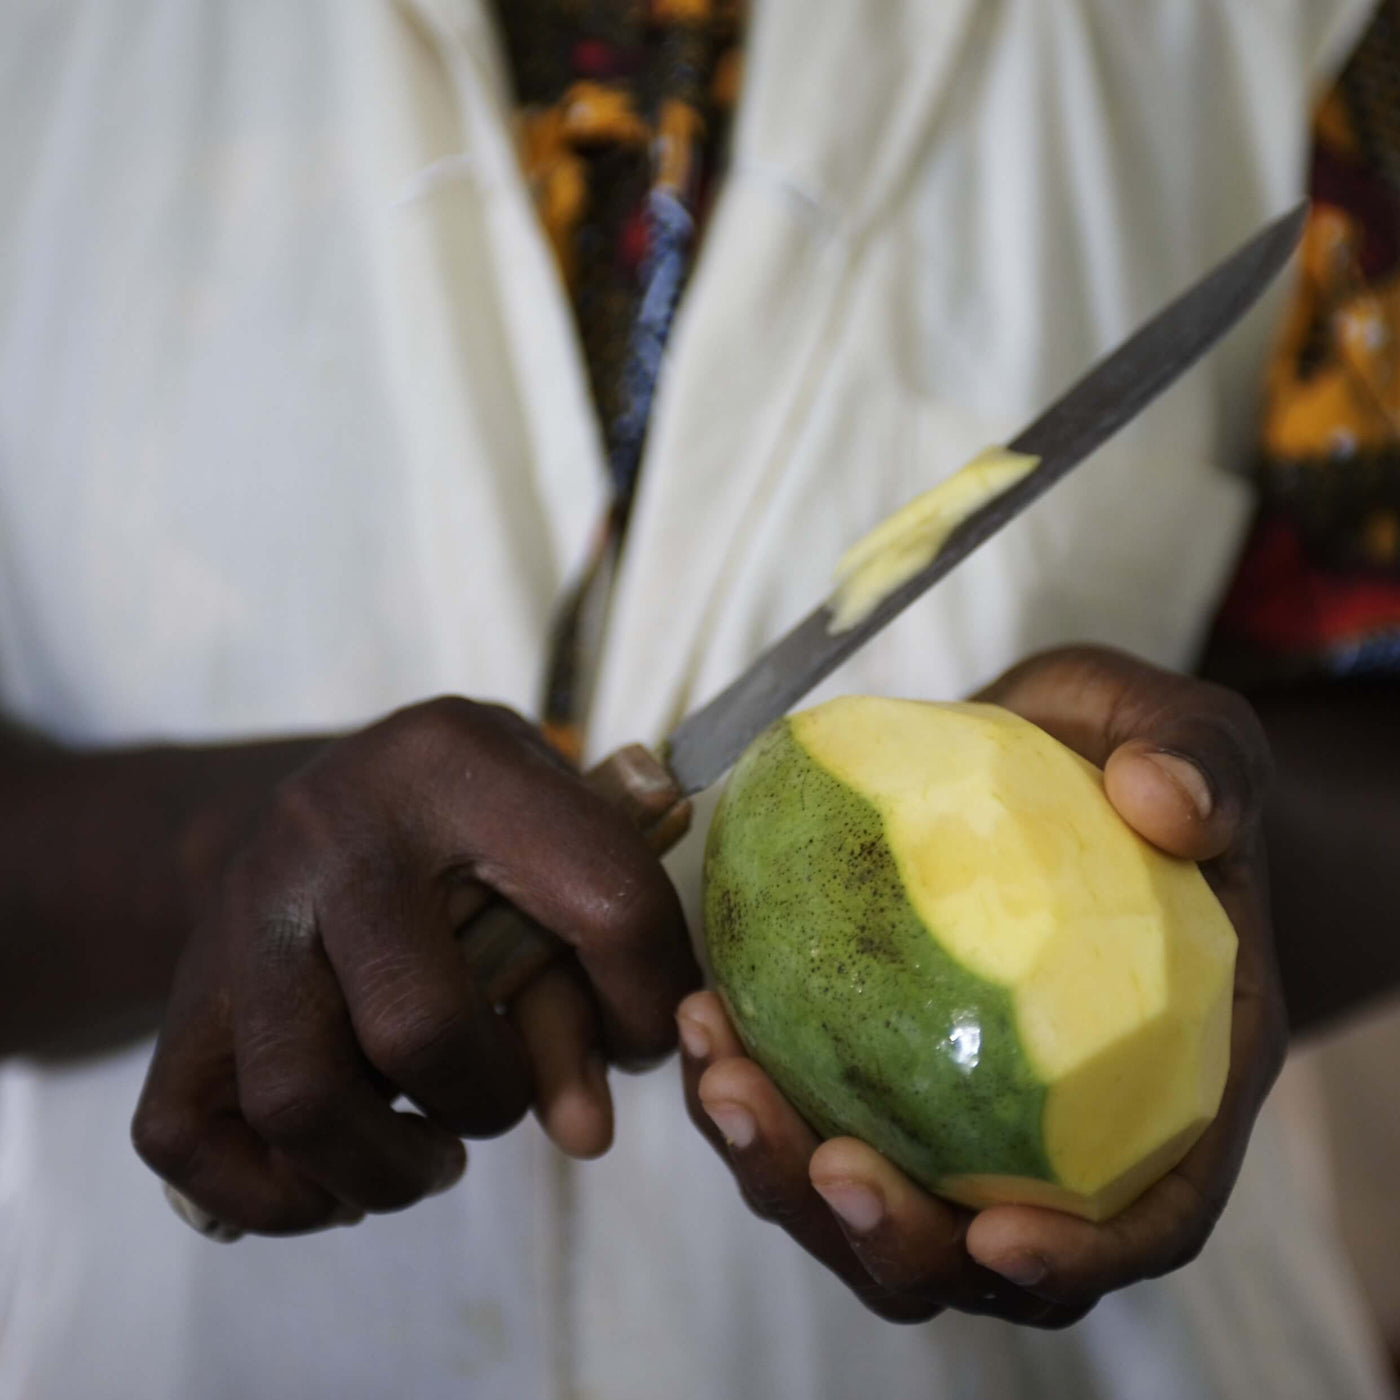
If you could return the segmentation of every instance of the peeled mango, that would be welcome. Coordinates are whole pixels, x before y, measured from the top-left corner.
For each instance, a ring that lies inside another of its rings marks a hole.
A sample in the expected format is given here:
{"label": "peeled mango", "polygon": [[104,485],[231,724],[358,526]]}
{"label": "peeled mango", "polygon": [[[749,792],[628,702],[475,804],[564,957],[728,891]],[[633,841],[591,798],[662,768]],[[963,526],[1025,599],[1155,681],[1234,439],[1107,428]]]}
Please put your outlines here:
{"label": "peeled mango", "polygon": [[730,777],[707,840],[704,901],[707,952],[719,991],[748,1051],[821,1135],[861,1137],[931,1191],[974,1208],[1012,1201],[1054,1207],[1096,1221],[1114,1215],[1180,1160],[1218,1109],[1228,1067],[1235,934],[1196,865],[1167,857],[1138,837],[1112,810],[1098,770],[1034,725],[997,706],[844,697],[782,720],[756,739]]}

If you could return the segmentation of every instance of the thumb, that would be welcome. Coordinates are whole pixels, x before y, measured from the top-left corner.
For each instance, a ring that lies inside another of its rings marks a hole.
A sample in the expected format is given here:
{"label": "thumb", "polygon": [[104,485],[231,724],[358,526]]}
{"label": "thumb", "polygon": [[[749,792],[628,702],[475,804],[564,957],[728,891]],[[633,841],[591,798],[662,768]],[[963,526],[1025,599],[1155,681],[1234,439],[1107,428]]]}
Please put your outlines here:
{"label": "thumb", "polygon": [[1170,854],[1199,861],[1214,859],[1232,848],[1240,837],[1246,804],[1217,797],[1216,784],[1199,756],[1157,746],[1149,738],[1131,740],[1112,752],[1105,770],[1105,790],[1117,813],[1145,839]]}
{"label": "thumb", "polygon": [[1003,705],[1031,720],[1104,769],[1107,794],[1117,811],[1140,835],[1170,854],[1199,861],[1214,859],[1233,849],[1257,824],[1272,768],[1265,734],[1247,700],[1224,687],[1161,669],[1114,650],[1078,646],[1044,654],[1018,666],[979,697]]}

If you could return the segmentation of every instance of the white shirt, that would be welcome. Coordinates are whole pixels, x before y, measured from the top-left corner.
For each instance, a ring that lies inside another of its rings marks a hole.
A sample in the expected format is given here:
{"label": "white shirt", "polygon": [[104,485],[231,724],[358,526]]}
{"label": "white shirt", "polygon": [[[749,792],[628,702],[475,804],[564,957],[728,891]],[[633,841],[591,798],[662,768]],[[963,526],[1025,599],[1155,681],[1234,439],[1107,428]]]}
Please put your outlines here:
{"label": "white shirt", "polygon": [[[508,141],[506,77],[480,0],[9,0],[0,19],[0,696],[8,712],[72,741],[203,740],[346,726],[443,689],[532,706],[549,610],[603,507],[605,476],[573,327]],[[1355,37],[1367,0],[759,0],[751,24],[734,163],[673,337],[600,677],[591,746],[656,738],[821,595],[838,550],[887,511],[1017,427],[1148,313],[1300,192],[1311,86]],[[0,1400],[355,1400],[389,1395],[539,1400],[848,1400],[852,1397],[1379,1397],[1386,1388],[1328,1224],[1291,1181],[1267,1110],[1233,1201],[1201,1260],[1169,1279],[1127,1290],[1060,1335],[956,1316],[906,1330],[878,1323],[778,1233],[747,1216],[723,1169],[685,1123],[673,1068],[619,1084],[618,1147],[592,1166],[563,1164],[533,1126],[473,1149],[467,1181],[452,1194],[350,1231],[217,1249],[176,1222],[125,1137],[149,1046],[79,1065],[11,1064],[0,1070]],[[1223,471],[1246,443],[1268,322],[1262,313],[1158,407],[865,651],[826,687],[939,697],[961,695],[1031,649],[1077,638],[1117,643],[1169,665],[1188,663],[1239,541],[1247,493]],[[696,841],[672,865],[693,903]]]}

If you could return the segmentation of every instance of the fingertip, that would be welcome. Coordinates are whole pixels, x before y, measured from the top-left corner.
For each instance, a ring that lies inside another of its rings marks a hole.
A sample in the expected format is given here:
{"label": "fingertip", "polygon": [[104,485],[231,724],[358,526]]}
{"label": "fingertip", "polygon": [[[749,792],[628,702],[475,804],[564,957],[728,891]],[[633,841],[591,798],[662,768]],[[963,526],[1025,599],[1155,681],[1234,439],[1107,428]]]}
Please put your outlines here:
{"label": "fingertip", "polygon": [[729,1021],[720,997],[713,991],[705,990],[689,995],[677,1009],[677,1024],[682,1047],[690,1059],[704,1063],[743,1057],[745,1052]]}
{"label": "fingertip", "polygon": [[1212,785],[1203,767],[1190,758],[1165,750],[1157,750],[1146,756],[1159,771],[1165,774],[1186,801],[1192,814],[1201,822],[1209,822],[1215,810],[1215,799]]}
{"label": "fingertip", "polygon": [[722,1007],[715,992],[708,989],[702,989],[686,996],[677,1006],[677,1016],[691,1018],[701,1022],[705,1022],[723,1015]]}
{"label": "fingertip", "polygon": [[745,1149],[759,1136],[773,1137],[791,1111],[763,1070],[756,1063],[735,1056],[713,1063],[700,1077],[696,1091],[700,1106],[731,1148]]}
{"label": "fingertip", "polygon": [[560,1150],[575,1159],[588,1160],[603,1156],[612,1145],[614,1130],[614,1114],[605,1061],[598,1052],[590,1052],[580,1076],[560,1086],[547,1103],[540,1104],[539,1116],[546,1133]]}
{"label": "fingertip", "polygon": [[849,1235],[859,1238],[873,1233],[890,1214],[890,1203],[880,1181],[879,1167],[882,1160],[871,1148],[853,1137],[827,1140],[819,1146],[809,1162],[808,1173],[812,1187],[828,1205]]}
{"label": "fingertip", "polygon": [[1182,755],[1157,748],[1145,740],[1122,745],[1110,757],[1105,770],[1105,790],[1116,811],[1138,834],[1165,852],[1183,858],[1206,860],[1224,853],[1233,838],[1233,822],[1221,811],[1211,781],[1201,765]]}
{"label": "fingertip", "polygon": [[705,1112],[730,1149],[740,1151],[748,1149],[758,1136],[757,1122],[749,1108],[739,1103],[712,1097],[707,1099],[702,1097],[701,1101]]}
{"label": "fingertip", "polygon": [[881,1192],[866,1181],[823,1178],[819,1181],[813,1177],[812,1185],[848,1232],[856,1236],[863,1236],[874,1232],[886,1219],[887,1205]]}
{"label": "fingertip", "polygon": [[430,1196],[448,1191],[462,1179],[468,1164],[467,1147],[460,1138],[431,1119],[411,1110],[401,1110],[393,1114],[392,1121],[395,1128],[403,1133],[416,1150],[415,1155],[422,1165],[423,1195]]}
{"label": "fingertip", "polygon": [[466,1171],[468,1163],[468,1155],[466,1147],[460,1140],[454,1139],[444,1146],[440,1168],[436,1178],[428,1193],[430,1195],[442,1194],[456,1186],[462,1179]]}
{"label": "fingertip", "polygon": [[974,1218],[967,1233],[967,1251],[978,1263],[1019,1286],[1058,1303],[1076,1306],[1094,1302],[1099,1296],[1161,1270],[1152,1267],[1158,1253],[1144,1245],[1134,1230],[1122,1228],[1116,1220],[1098,1224],[1064,1212],[1031,1206],[1002,1206],[985,1210]]}
{"label": "fingertip", "polygon": [[764,1088],[765,1077],[756,1064],[739,1058],[728,1058],[713,1063],[705,1070],[698,1083],[697,1092],[704,1105],[725,1101],[750,1107]]}
{"label": "fingertip", "polygon": [[914,1238],[940,1250],[960,1246],[964,1216],[962,1210],[930,1194],[875,1149],[860,1140],[850,1137],[827,1140],[816,1149],[809,1164],[809,1178],[814,1189],[832,1206],[851,1234],[867,1234],[886,1222],[904,1237]]}
{"label": "fingertip", "polygon": [[684,1055],[699,1063],[707,1063],[711,1057],[712,1047],[709,1030],[704,1020],[683,1010],[677,1013],[678,1038]]}
{"label": "fingertip", "polygon": [[965,1241],[968,1253],[977,1263],[1020,1287],[1033,1288],[1044,1284],[1051,1273],[1051,1261],[1041,1229],[1049,1213],[1035,1208],[995,1207],[977,1214],[969,1225]]}
{"label": "fingertip", "polygon": [[829,1182],[846,1180],[875,1182],[884,1159],[861,1140],[851,1137],[843,1137],[825,1140],[812,1155],[809,1171],[813,1184],[820,1190],[818,1181]]}
{"label": "fingertip", "polygon": [[546,1134],[563,1153],[578,1160],[591,1160],[603,1156],[612,1145],[613,1129],[611,1106],[603,1106],[574,1091],[566,1091],[546,1110],[542,1110],[540,1116]]}

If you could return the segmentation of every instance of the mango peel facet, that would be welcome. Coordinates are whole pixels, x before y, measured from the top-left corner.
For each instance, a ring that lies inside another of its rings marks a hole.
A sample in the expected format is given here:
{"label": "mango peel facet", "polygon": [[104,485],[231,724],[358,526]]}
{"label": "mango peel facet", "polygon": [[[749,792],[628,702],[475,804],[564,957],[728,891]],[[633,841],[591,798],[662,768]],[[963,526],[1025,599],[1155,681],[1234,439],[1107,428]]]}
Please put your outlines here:
{"label": "mango peel facet", "polygon": [[706,947],[718,988],[745,1046],[820,1134],[862,1137],[929,1190],[974,1207],[1009,1201],[1054,1206],[1097,1221],[1116,1213],[1180,1160],[1218,1109],[1227,1071],[1235,934],[1196,865],[1166,857],[1135,834],[1112,810],[1099,771],[1034,725],[998,707],[846,697],[787,718],[760,735],[733,772],[709,833],[705,870]]}

